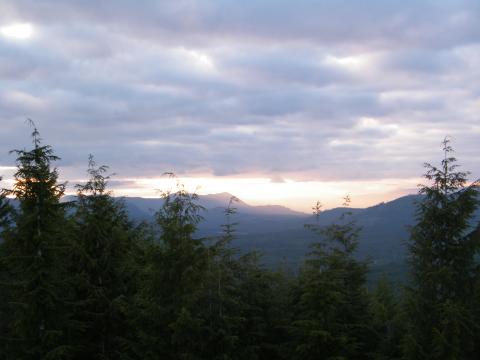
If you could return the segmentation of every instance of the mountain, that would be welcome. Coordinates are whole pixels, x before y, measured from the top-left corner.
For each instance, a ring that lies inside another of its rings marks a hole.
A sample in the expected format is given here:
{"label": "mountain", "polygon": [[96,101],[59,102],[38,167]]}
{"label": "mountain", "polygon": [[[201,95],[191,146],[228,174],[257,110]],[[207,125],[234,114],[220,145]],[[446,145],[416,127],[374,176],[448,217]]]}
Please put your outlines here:
{"label": "mountain", "polygon": [[[245,251],[256,250],[264,253],[264,260],[267,265],[272,266],[285,262],[295,269],[301,264],[309,250],[309,244],[316,239],[314,235],[303,225],[316,222],[313,215],[297,212],[282,206],[269,205],[265,206],[252,206],[240,200],[233,205],[237,208],[237,213],[232,220],[238,223],[234,245]],[[356,208],[348,209],[353,213],[353,217],[362,228],[358,253],[359,258],[370,260],[371,267],[376,269],[391,268],[398,268],[403,271],[406,249],[405,243],[408,238],[408,226],[414,223],[415,200],[419,199],[417,195],[411,195],[363,209]],[[208,237],[218,236],[221,232],[221,226],[225,221],[224,211],[227,206],[232,195],[227,193],[216,194],[199,196],[199,204],[205,208],[203,214],[204,220],[199,226],[198,235]],[[163,200],[158,198],[126,197],[122,198],[132,219],[151,221],[156,210],[162,206]],[[319,215],[319,225],[327,225],[336,220],[347,209],[343,208],[337,208],[324,211]]]}
{"label": "mountain", "polygon": [[[285,246],[286,254],[290,254],[289,249],[301,248],[303,254],[312,238],[312,234],[304,228],[305,224],[315,222],[313,215],[295,211],[282,206],[275,205],[253,206],[239,200],[232,204],[237,210],[237,214],[233,216],[233,221],[238,222],[237,231],[239,239],[238,243],[242,248],[248,244],[259,250],[269,253],[280,245]],[[360,253],[375,258],[397,258],[402,250],[401,239],[406,239],[407,235],[406,226],[413,224],[414,203],[418,196],[410,195],[385,203],[362,209],[358,208],[350,208],[354,218],[363,229],[360,244]],[[229,193],[199,195],[198,204],[206,209],[202,214],[204,219],[199,227],[199,235],[204,236],[214,236],[220,233],[222,225],[225,221],[224,211],[232,197]],[[155,212],[164,204],[162,198],[121,197],[130,216],[135,221],[153,221]],[[321,212],[319,219],[319,225],[327,225],[336,220],[347,209],[343,208],[335,208]],[[73,201],[75,196],[65,196],[62,201]]]}
{"label": "mountain", "polygon": [[[305,224],[316,223],[313,215],[297,212],[281,206],[252,206],[240,200],[234,203],[238,213],[231,220],[238,223],[234,246],[244,251],[256,250],[262,253],[264,262],[267,266],[275,267],[285,263],[295,272],[305,259],[305,255],[309,252],[309,245],[316,240],[315,235],[305,228]],[[362,228],[357,255],[359,259],[368,259],[370,266],[370,281],[374,282],[382,273],[387,273],[393,280],[404,281],[407,270],[406,260],[407,250],[406,242],[409,238],[408,227],[415,223],[415,203],[420,199],[419,195],[408,195],[392,201],[365,208],[348,208],[356,222]],[[199,204],[205,207],[204,220],[199,226],[198,235],[206,237],[218,236],[221,232],[221,226],[225,221],[224,211],[231,197],[228,193],[199,196]],[[154,210],[162,205],[162,199],[123,198],[128,210],[133,218],[140,220],[153,220]],[[320,225],[332,224],[347,208],[335,208],[321,212],[318,220]],[[472,223],[477,223],[480,219],[480,212],[477,213]]]}
{"label": "mountain", "polygon": [[[163,204],[163,199],[158,198],[125,197],[121,198],[124,202],[132,218],[138,220],[147,220],[153,217],[153,215]],[[272,216],[279,215],[296,217],[305,216],[304,213],[294,211],[286,207],[277,205],[251,206],[239,199],[232,204],[237,209],[239,213],[246,213],[254,215],[263,215]],[[214,214],[219,211],[223,213],[223,211],[228,205],[232,195],[228,193],[217,193],[219,194],[200,195],[198,204],[205,208],[206,212],[205,214],[207,222],[212,221],[210,213]]]}
{"label": "mountain", "polygon": [[[296,271],[309,251],[309,245],[316,240],[315,235],[305,228],[305,224],[316,223],[313,215],[294,211],[285,207],[273,205],[253,206],[239,200],[232,205],[238,210],[231,220],[238,223],[234,245],[244,251],[260,251],[267,266],[275,267],[284,262]],[[405,261],[407,252],[408,226],[414,225],[415,202],[419,200],[419,195],[408,195],[392,201],[365,208],[352,208],[348,209],[362,229],[359,242],[358,259],[369,259],[372,276],[376,276],[382,272],[387,272],[395,279],[402,279],[406,268]],[[214,237],[221,234],[221,225],[225,223],[225,210],[232,196],[229,192],[199,196],[198,203],[206,209],[202,214],[204,219],[199,225],[198,236],[207,237]],[[157,198],[123,197],[123,201],[133,221],[153,221],[155,212],[163,205],[163,199]],[[321,212],[318,220],[320,225],[332,224],[347,208],[336,208]],[[476,213],[475,223],[480,219],[480,213]],[[67,197],[63,200],[73,200],[75,197]]]}

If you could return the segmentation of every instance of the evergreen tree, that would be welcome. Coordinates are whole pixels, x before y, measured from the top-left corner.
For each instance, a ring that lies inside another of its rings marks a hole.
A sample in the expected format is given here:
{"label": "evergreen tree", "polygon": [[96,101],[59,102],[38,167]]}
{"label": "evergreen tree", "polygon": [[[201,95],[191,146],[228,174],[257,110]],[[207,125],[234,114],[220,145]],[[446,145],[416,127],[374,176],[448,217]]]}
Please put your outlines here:
{"label": "evergreen tree", "polygon": [[5,359],[6,357],[3,351],[5,342],[8,337],[8,325],[11,321],[9,310],[7,305],[8,293],[6,292],[7,288],[5,285],[8,281],[9,277],[4,264],[6,258],[6,254],[4,254],[4,242],[10,227],[12,213],[12,209],[4,191],[0,192],[0,289],[4,291],[0,291],[0,359]]}
{"label": "evergreen tree", "polygon": [[286,278],[282,272],[274,272],[265,268],[261,263],[261,255],[256,252],[251,252],[242,256],[239,260],[239,270],[238,274],[240,310],[242,321],[240,325],[239,342],[236,359],[286,359],[288,354],[286,345],[287,333],[287,326],[290,320],[288,304],[288,291]]}
{"label": "evergreen tree", "polygon": [[[0,244],[3,243],[4,238],[3,235],[9,228],[11,224],[13,212],[13,210],[6,196],[8,192],[4,191],[0,191],[0,235]],[[2,181],[2,177],[0,177],[0,181]]]}
{"label": "evergreen tree", "polygon": [[466,236],[472,227],[471,219],[478,206],[477,197],[478,181],[467,187],[467,172],[458,171],[458,166],[448,139],[444,139],[443,144],[444,157],[439,168],[427,163],[425,177],[432,184],[421,186],[420,191],[422,198],[417,205],[416,224],[411,230],[411,237],[409,245],[411,272],[411,282],[406,303],[409,320],[408,333],[404,340],[405,357],[409,359],[470,359],[476,341],[473,329],[477,325],[473,323],[472,308],[476,270],[475,255],[478,251],[479,245],[478,237]]}
{"label": "evergreen tree", "polygon": [[208,248],[209,256],[206,286],[203,292],[204,296],[199,308],[200,317],[204,319],[204,332],[207,336],[202,340],[207,346],[206,350],[198,356],[205,359],[283,359],[285,354],[281,345],[286,339],[287,309],[287,297],[288,293],[285,280],[281,273],[273,272],[264,268],[261,264],[261,256],[256,251],[240,255],[239,250],[231,246],[235,236],[237,223],[233,219],[237,209],[233,206],[238,199],[232,196],[225,211],[225,222],[222,226],[223,233],[213,245]]}
{"label": "evergreen tree", "polygon": [[371,306],[372,326],[375,333],[376,350],[373,355],[374,359],[378,360],[397,359],[401,359],[401,350],[400,345],[402,333],[402,321],[398,296],[396,295],[393,286],[385,274],[379,281],[371,296]]}
{"label": "evergreen tree", "polygon": [[6,359],[67,359],[70,351],[69,340],[74,325],[69,322],[67,298],[68,290],[65,275],[66,264],[65,260],[70,246],[65,231],[65,205],[60,203],[60,199],[64,192],[64,184],[58,183],[58,172],[51,164],[59,159],[49,145],[43,145],[35,126],[32,134],[33,150],[13,150],[17,157],[17,170],[13,189],[6,193],[14,196],[19,201],[19,210],[14,219],[14,226],[2,246],[2,270],[8,274],[8,279],[2,282],[0,291],[8,295],[8,309],[11,321],[7,325],[7,334],[2,339],[2,351]]}
{"label": "evergreen tree", "polygon": [[[321,206],[318,202],[314,208],[314,213],[317,218],[317,224],[306,226],[320,236],[322,240],[311,245],[313,249],[300,273],[298,286],[294,291],[294,298],[295,320],[292,328],[296,347],[296,357],[303,359],[366,359],[371,349],[371,330],[369,322],[369,300],[366,292],[365,283],[367,264],[356,260],[354,254],[358,244],[358,237],[360,229],[350,217],[350,212],[343,213],[338,222],[325,227],[318,226],[318,220],[321,210]],[[347,196],[345,204],[347,207],[350,201]]]}
{"label": "evergreen tree", "polygon": [[223,233],[212,246],[207,247],[208,261],[207,270],[205,276],[205,286],[201,292],[200,302],[196,312],[203,321],[203,331],[204,337],[200,340],[205,346],[201,353],[197,353],[197,357],[204,359],[276,359],[283,358],[280,343],[285,340],[286,311],[287,305],[286,299],[288,293],[281,275],[265,269],[261,264],[260,254],[253,252],[241,255],[238,249],[231,246],[235,236],[237,223],[233,219],[236,213],[235,202],[239,200],[232,196],[225,211],[225,223],[221,225]]}
{"label": "evergreen tree", "polygon": [[205,287],[200,298],[200,315],[204,320],[204,338],[205,348],[202,357],[208,359],[231,359],[236,358],[239,344],[239,328],[243,318],[240,313],[241,308],[239,299],[240,293],[237,276],[239,271],[238,249],[233,248],[231,243],[235,238],[236,227],[238,223],[232,219],[236,213],[236,209],[233,205],[238,199],[232,196],[224,212],[226,222],[221,225],[222,235],[213,239],[214,243],[207,247],[207,266]]}
{"label": "evergreen tree", "polygon": [[104,174],[109,169],[105,166],[98,166],[90,154],[88,168],[89,179],[84,185],[77,185],[77,198],[74,217],[75,225],[75,240],[76,248],[71,257],[72,269],[76,275],[76,288],[75,297],[78,305],[76,311],[76,320],[83,325],[83,332],[79,339],[79,350],[75,358],[82,359],[118,359],[125,358],[130,346],[129,339],[131,332],[128,321],[128,311],[132,304],[132,298],[136,288],[136,264],[135,255],[137,248],[132,226],[129,221],[123,204],[112,197],[111,192],[107,189],[109,177]]}
{"label": "evergreen tree", "polygon": [[156,213],[156,219],[160,232],[158,241],[151,243],[147,253],[148,259],[141,292],[137,295],[137,303],[140,312],[137,321],[139,344],[138,352],[145,359],[188,359],[199,358],[204,350],[204,344],[201,340],[205,321],[198,315],[198,304],[204,290],[208,263],[207,249],[202,239],[194,236],[198,224],[202,217],[199,212],[203,209],[197,202],[198,196],[188,192],[182,186],[175,193],[165,193],[163,197],[164,201],[162,208]]}
{"label": "evergreen tree", "polygon": [[[476,257],[476,266],[474,275],[475,283],[473,293],[473,300],[471,306],[471,314],[473,326],[471,335],[473,339],[480,339],[480,273],[480,265],[478,261],[478,252],[475,257]],[[467,236],[471,242],[475,243],[480,244],[480,223],[478,223],[475,229],[469,234]],[[476,341],[475,342],[472,349],[469,353],[470,353],[470,358],[475,359],[480,358],[480,342]]]}

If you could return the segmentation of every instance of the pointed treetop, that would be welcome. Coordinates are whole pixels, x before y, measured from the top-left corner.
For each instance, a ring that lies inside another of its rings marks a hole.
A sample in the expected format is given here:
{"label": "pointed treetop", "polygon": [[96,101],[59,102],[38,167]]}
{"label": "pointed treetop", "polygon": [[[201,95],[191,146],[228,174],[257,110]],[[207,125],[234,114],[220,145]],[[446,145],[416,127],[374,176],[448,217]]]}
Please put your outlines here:
{"label": "pointed treetop", "polygon": [[92,154],[89,154],[88,161],[88,167],[87,172],[90,177],[86,184],[82,185],[76,185],[77,191],[79,195],[89,193],[95,196],[100,195],[111,195],[109,191],[105,190],[107,189],[108,181],[114,174],[106,175],[104,174],[108,171],[109,167],[105,165],[98,166]]}
{"label": "pointed treetop", "polygon": [[26,122],[33,130],[32,134],[31,135],[33,143],[35,147],[36,148],[40,147],[41,142],[42,140],[40,137],[40,135],[35,123],[31,118],[27,118]]}
{"label": "pointed treetop", "polygon": [[317,221],[318,221],[319,216],[322,211],[322,206],[323,206],[320,201],[317,200],[316,204],[312,207],[313,212],[312,212],[315,217],[316,217]]}
{"label": "pointed treetop", "polygon": [[237,209],[233,206],[234,204],[235,203],[240,201],[237,197],[232,195],[229,200],[229,202],[227,207],[225,210],[225,215],[227,216],[235,214]]}
{"label": "pointed treetop", "polygon": [[455,152],[450,144],[451,140],[447,137],[445,137],[441,144],[444,156],[439,167],[435,166],[429,163],[424,163],[424,166],[427,170],[424,176],[426,179],[431,181],[434,183],[431,187],[421,184],[419,185],[420,189],[420,193],[426,194],[435,191],[445,196],[448,196],[464,188],[467,182],[467,178],[471,173],[467,171],[458,171],[457,169],[459,166],[455,157],[451,155]]}

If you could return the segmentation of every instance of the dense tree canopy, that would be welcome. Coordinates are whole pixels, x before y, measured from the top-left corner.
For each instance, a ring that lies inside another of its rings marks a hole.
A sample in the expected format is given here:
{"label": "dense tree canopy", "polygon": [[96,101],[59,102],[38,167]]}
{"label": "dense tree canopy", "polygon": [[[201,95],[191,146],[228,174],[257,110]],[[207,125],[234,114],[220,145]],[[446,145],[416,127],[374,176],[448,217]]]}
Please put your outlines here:
{"label": "dense tree canopy", "polygon": [[[377,286],[367,284],[369,263],[357,257],[360,229],[349,212],[347,196],[344,212],[337,220],[325,226],[317,222],[305,226],[317,236],[301,269],[272,270],[263,266],[261,254],[255,252],[243,253],[232,246],[236,236],[236,199],[232,197],[225,210],[225,221],[215,236],[200,237],[197,230],[204,210],[199,204],[197,195],[187,192],[180,183],[176,190],[162,194],[163,204],[156,212],[154,223],[133,223],[121,200],[114,198],[108,187],[107,166],[97,166],[91,155],[87,170],[89,180],[76,186],[77,194],[64,202],[65,185],[58,181],[59,174],[53,163],[59,159],[49,145],[44,145],[33,123],[32,150],[15,150],[17,168],[13,187],[0,193],[0,360],[29,359],[393,359],[477,359],[480,355],[480,282],[478,257],[480,227],[472,219],[478,206],[477,195],[478,182],[467,183],[468,173],[459,171],[448,140],[443,143],[444,156],[439,167],[426,163],[428,184],[420,187],[421,199],[417,206],[416,223],[411,229],[409,252],[410,279],[403,287],[383,277]],[[322,207],[317,203],[313,213],[318,218]]]}

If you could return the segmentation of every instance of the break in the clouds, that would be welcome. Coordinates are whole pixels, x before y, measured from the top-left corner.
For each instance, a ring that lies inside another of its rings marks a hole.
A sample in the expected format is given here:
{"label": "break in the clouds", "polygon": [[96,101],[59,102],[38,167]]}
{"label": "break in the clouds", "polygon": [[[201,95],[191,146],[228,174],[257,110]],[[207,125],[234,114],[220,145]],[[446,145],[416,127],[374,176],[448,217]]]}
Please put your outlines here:
{"label": "break in the clouds", "polygon": [[[68,178],[82,177],[89,152],[95,154],[98,160],[109,165],[123,179],[157,176],[167,170],[186,175],[219,176],[262,176],[280,184],[284,179],[326,181],[405,179],[420,176],[423,162],[438,158],[441,140],[447,135],[451,137],[463,164],[475,172],[480,166],[479,150],[480,126],[480,2],[476,0],[401,1],[391,0],[350,1],[217,0],[135,1],[43,1],[3,0],[0,6],[0,76],[0,166],[12,166],[8,150],[27,145],[29,131],[24,122],[27,117],[34,119],[48,143],[52,144],[63,159],[62,165]],[[12,36],[11,25],[23,24],[28,36]]]}

